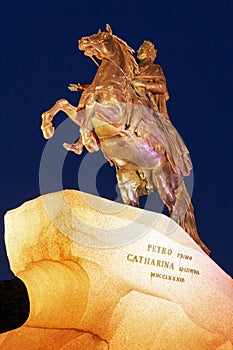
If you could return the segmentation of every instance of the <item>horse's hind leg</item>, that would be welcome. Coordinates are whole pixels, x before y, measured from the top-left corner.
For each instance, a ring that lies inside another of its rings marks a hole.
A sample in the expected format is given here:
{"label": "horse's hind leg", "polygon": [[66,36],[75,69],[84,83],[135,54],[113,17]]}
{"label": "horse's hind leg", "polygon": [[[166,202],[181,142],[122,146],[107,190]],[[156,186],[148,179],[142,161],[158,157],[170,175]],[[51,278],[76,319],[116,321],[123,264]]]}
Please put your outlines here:
{"label": "horse's hind leg", "polygon": [[54,128],[52,124],[52,121],[55,115],[60,111],[61,111],[67,114],[69,118],[71,118],[76,124],[81,125],[83,118],[83,114],[81,113],[77,113],[77,108],[71,105],[68,101],[64,99],[59,99],[54,105],[54,106],[47,111],[42,114],[42,123],[41,127],[43,134],[43,136],[47,139],[51,138],[53,136],[54,132]]}
{"label": "horse's hind leg", "polygon": [[175,211],[173,210],[175,206],[176,200],[176,196],[174,188],[176,187],[178,180],[177,175],[173,173],[173,175],[171,169],[171,168],[168,162],[166,163],[161,165],[157,167],[152,170],[152,179],[155,186],[159,194],[161,199],[163,202],[167,207],[169,211],[170,216],[177,222],[179,222],[179,217]]}
{"label": "horse's hind leg", "polygon": [[138,186],[140,186],[140,179],[138,175],[135,171],[131,171],[120,169],[116,169],[116,173],[118,184],[122,199],[125,204],[130,205],[135,207],[139,207],[139,196],[137,190]]}

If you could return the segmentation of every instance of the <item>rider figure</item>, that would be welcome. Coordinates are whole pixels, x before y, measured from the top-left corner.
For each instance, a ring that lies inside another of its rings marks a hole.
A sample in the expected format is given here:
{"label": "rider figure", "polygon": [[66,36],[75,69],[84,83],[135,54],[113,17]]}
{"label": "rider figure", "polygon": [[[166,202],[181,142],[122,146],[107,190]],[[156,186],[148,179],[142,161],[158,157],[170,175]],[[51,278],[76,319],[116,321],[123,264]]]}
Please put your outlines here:
{"label": "rider figure", "polygon": [[144,97],[148,98],[152,106],[155,111],[165,118],[170,121],[168,114],[166,105],[166,101],[170,98],[167,90],[166,81],[163,71],[160,65],[154,63],[157,54],[157,50],[153,43],[149,41],[145,40],[139,48],[137,52],[137,57],[140,61],[139,66],[139,73],[135,75],[134,79],[132,80],[132,84],[136,92],[140,97]]}

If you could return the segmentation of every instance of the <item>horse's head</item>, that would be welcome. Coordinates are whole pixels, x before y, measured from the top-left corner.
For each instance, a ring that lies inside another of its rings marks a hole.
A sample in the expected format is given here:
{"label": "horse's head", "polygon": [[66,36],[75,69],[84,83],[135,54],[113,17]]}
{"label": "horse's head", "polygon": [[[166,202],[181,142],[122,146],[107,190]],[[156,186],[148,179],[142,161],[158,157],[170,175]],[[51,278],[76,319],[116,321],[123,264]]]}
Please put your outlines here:
{"label": "horse's head", "polygon": [[84,37],[81,38],[78,42],[78,46],[80,50],[84,51],[85,55],[90,57],[95,56],[99,59],[101,60],[105,58],[106,57],[110,57],[115,53],[114,36],[112,35],[112,31],[109,25],[107,23],[106,25],[106,31],[104,32],[103,33],[100,29],[97,34],[94,34],[90,36]]}

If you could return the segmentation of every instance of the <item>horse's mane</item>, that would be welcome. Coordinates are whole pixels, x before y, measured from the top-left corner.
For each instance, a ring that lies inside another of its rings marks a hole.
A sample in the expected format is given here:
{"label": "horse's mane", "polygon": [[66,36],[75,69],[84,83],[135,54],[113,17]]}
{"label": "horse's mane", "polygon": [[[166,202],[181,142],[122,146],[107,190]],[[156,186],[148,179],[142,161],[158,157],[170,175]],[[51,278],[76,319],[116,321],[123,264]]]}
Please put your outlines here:
{"label": "horse's mane", "polygon": [[116,40],[119,44],[123,50],[127,55],[129,59],[133,65],[134,71],[136,74],[138,71],[138,65],[133,55],[131,55],[135,52],[133,48],[132,48],[122,39],[115,35],[112,35],[115,40],[116,38]]}

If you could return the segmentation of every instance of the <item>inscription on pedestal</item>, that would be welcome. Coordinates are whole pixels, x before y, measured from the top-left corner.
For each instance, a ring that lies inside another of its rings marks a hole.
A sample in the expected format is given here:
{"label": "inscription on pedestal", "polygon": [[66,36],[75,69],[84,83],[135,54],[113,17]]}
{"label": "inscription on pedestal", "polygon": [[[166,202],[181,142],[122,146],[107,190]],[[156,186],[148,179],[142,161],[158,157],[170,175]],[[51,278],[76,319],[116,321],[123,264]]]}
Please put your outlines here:
{"label": "inscription on pedestal", "polygon": [[[182,252],[174,252],[171,248],[148,243],[145,249],[145,254],[137,254],[130,252],[128,253],[126,258],[129,263],[135,263],[139,265],[145,265],[153,267],[153,271],[148,269],[150,279],[158,278],[171,281],[178,282],[185,282],[185,277],[184,279],[183,274],[190,274],[193,276],[199,276],[200,272],[197,268],[193,268],[193,266],[186,266],[187,263],[193,261],[193,256],[186,254]],[[167,272],[171,269],[170,273]]]}

